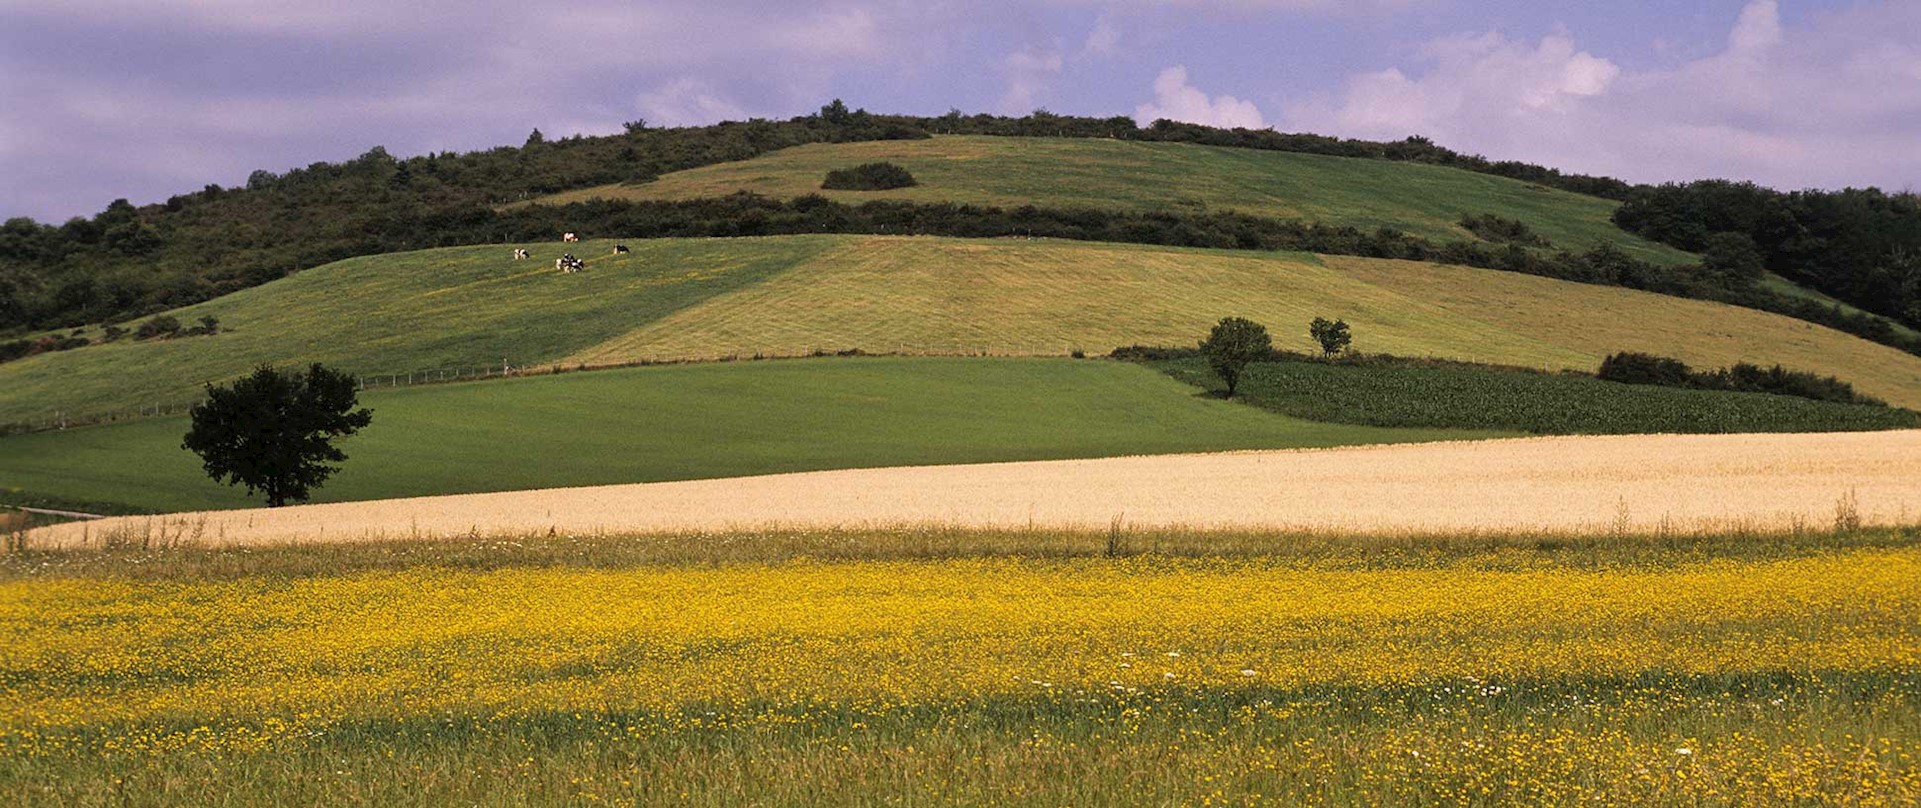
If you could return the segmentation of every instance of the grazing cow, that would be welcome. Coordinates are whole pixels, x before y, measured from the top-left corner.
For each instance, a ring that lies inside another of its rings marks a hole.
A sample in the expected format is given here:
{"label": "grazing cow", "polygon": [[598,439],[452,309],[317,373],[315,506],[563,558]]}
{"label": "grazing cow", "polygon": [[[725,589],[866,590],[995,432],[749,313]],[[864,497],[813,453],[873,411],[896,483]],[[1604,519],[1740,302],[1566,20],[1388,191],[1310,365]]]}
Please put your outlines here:
{"label": "grazing cow", "polygon": [[516,260],[526,259],[530,257],[529,250],[517,248],[513,250],[513,259]]}
{"label": "grazing cow", "polygon": [[568,253],[556,261],[556,269],[564,273],[575,273],[583,270],[585,265],[583,261]]}
{"label": "grazing cow", "polygon": [[572,232],[563,233],[563,242],[570,243],[579,241],[577,234]]}
{"label": "grazing cow", "polygon": [[628,254],[630,251],[626,245],[622,244],[618,244],[614,246],[614,254]]}

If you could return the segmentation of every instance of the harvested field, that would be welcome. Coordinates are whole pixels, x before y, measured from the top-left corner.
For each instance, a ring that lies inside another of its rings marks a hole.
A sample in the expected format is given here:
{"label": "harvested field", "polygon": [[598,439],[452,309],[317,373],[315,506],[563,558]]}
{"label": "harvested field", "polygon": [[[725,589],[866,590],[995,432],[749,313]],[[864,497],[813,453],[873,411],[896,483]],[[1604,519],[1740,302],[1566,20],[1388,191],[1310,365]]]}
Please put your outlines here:
{"label": "harvested field", "polygon": [[1872,433],[1562,437],[1433,444],[835,471],[682,482],[540,490],[115,519],[39,529],[26,535],[30,547],[71,547],[123,543],[267,544],[472,535],[677,531],[778,526],[805,527],[942,524],[976,527],[1106,527],[1117,519],[1131,525],[1322,530],[1375,533],[1502,532],[1581,533],[1815,529],[1908,522],[1921,511],[1921,430]]}

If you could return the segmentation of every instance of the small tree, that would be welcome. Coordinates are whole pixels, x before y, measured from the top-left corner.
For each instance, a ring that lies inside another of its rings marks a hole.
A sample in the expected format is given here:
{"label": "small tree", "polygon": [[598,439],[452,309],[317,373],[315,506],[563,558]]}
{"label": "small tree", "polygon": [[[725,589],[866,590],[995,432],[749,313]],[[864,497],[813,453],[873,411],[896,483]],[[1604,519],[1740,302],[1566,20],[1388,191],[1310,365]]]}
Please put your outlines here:
{"label": "small tree", "polygon": [[327,465],[348,459],[333,443],[334,439],[352,434],[371,423],[372,410],[358,409],[355,378],[314,363],[303,373],[261,366],[250,375],[224,387],[207,386],[208,400],[191,409],[192,425],[181,446],[201,456],[205,472],[216,481],[246,485],[249,494],[264,493],[270,508],[308,499],[310,490],[319,486],[339,468]]}
{"label": "small tree", "polygon": [[1324,318],[1317,317],[1310,324],[1309,329],[1310,335],[1320,346],[1325,357],[1330,358],[1348,348],[1352,341],[1349,326],[1342,320],[1329,321]]}
{"label": "small tree", "polygon": [[1247,366],[1253,362],[1267,357],[1272,351],[1272,342],[1265,327],[1244,318],[1229,317],[1221,320],[1199,346],[1212,368],[1225,381],[1228,396],[1232,397],[1237,391],[1238,383]]}

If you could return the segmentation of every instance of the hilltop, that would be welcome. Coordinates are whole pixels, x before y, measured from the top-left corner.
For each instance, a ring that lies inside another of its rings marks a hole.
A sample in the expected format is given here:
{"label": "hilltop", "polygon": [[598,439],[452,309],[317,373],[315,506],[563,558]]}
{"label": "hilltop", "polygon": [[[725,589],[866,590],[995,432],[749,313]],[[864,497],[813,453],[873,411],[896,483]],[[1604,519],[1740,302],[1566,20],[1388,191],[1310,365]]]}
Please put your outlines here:
{"label": "hilltop", "polygon": [[[1555,245],[1579,251],[1606,242],[1641,260],[1680,265],[1696,257],[1622,231],[1609,220],[1617,202],[1502,177],[1428,164],[1168,142],[976,136],[936,136],[928,139],[802,145],[754,158],[670,173],[648,182],[602,185],[539,197],[522,204],[556,205],[591,200],[690,200],[746,192],[784,198],[816,194],[848,204],[877,199],[930,203],[1067,208],[1085,207],[1167,212],[1219,210],[1373,230],[1386,227],[1442,242],[1477,238],[1458,224],[1464,215],[1491,213],[1526,224]],[[830,170],[876,161],[898,164],[920,181],[915,187],[878,191],[823,191],[821,178]]]}
{"label": "hilltop", "polygon": [[[212,186],[140,207],[119,199],[96,217],[50,226],[17,217],[0,226],[0,339],[0,359],[47,349],[40,341],[60,329],[125,320],[213,298],[345,258],[446,246],[540,240],[565,229],[631,237],[836,233],[1019,234],[1029,221],[1049,221],[1048,235],[1183,246],[1283,249],[1466,263],[1734,303],[1818,322],[1915,352],[1921,339],[1899,321],[1921,318],[1921,274],[1898,262],[1921,247],[1921,211],[1910,196],[1865,193],[1784,195],[1750,187],[1733,195],[1713,183],[1658,189],[1455,152],[1421,138],[1371,142],[1260,130],[1224,130],[1160,120],[1145,128],[1126,118],[875,115],[834,103],[814,115],[673,129],[634,127],[622,135],[545,139],[535,134],[519,147],[398,158],[377,146],[354,160],[252,174],[244,188]],[[929,173],[929,182],[890,211],[797,211],[724,204],[698,193],[745,190],[787,195],[812,186],[811,170],[868,153],[893,154]],[[1499,243],[1466,236],[1457,225],[1462,215],[1501,216],[1506,225],[1535,227],[1551,247]],[[1761,265],[1729,266],[1706,247],[1726,230],[1759,243]],[[1108,222],[1083,234],[1072,222],[1119,208],[1147,218]],[[1009,211],[954,211],[951,205],[965,201],[1005,203]],[[1599,245],[1614,251],[1574,260],[1556,251],[1581,252]],[[1755,286],[1749,274],[1765,267],[1788,275],[1765,277]],[[1822,243],[1838,245],[1835,261],[1820,261]],[[514,204],[535,201],[596,200],[559,206]],[[1818,235],[1780,243],[1777,232]],[[1700,267],[1684,250],[1704,251]]]}

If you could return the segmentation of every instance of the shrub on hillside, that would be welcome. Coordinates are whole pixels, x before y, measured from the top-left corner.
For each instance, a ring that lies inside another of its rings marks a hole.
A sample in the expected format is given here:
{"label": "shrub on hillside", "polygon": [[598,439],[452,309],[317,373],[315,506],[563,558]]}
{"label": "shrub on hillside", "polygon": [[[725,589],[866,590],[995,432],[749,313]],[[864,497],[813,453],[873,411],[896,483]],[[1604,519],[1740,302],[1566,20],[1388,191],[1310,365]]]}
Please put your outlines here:
{"label": "shrub on hillside", "polygon": [[1858,393],[1849,383],[1835,377],[1787,369],[1778,364],[1768,368],[1744,362],[1725,368],[1709,371],[1695,371],[1679,360],[1641,353],[1624,352],[1611,355],[1605,359],[1596,375],[1602,380],[1626,383],[1725,391],[1763,393],[1850,404],[1885,406],[1884,401]]}
{"label": "shrub on hillside", "polygon": [[1635,352],[1621,352],[1606,357],[1595,375],[1602,380],[1631,384],[1643,384],[1678,387],[1688,386],[1693,371],[1684,363],[1676,359]]}
{"label": "shrub on hillside", "polygon": [[1885,402],[1859,393],[1847,382],[1833,376],[1823,376],[1810,372],[1789,370],[1778,364],[1768,368],[1746,363],[1738,363],[1726,369],[1696,374],[1696,386],[1706,389],[1769,393],[1833,402],[1885,406]]}
{"label": "shrub on hillside", "polygon": [[821,187],[828,190],[887,190],[914,186],[918,184],[914,177],[906,169],[894,164],[885,162],[877,162],[860,165],[852,168],[829,171]]}
{"label": "shrub on hillside", "polygon": [[1459,222],[1460,226],[1484,241],[1530,247],[1552,247],[1549,240],[1535,232],[1523,222],[1489,213],[1477,215],[1464,215]]}
{"label": "shrub on hillside", "polygon": [[157,315],[140,323],[135,330],[134,335],[136,339],[145,340],[162,337],[169,337],[177,335],[181,330],[182,326],[176,318],[168,315]]}
{"label": "shrub on hillside", "polygon": [[0,363],[46,353],[69,350],[90,345],[92,341],[76,332],[66,336],[46,336],[36,339],[23,339],[0,343]]}

